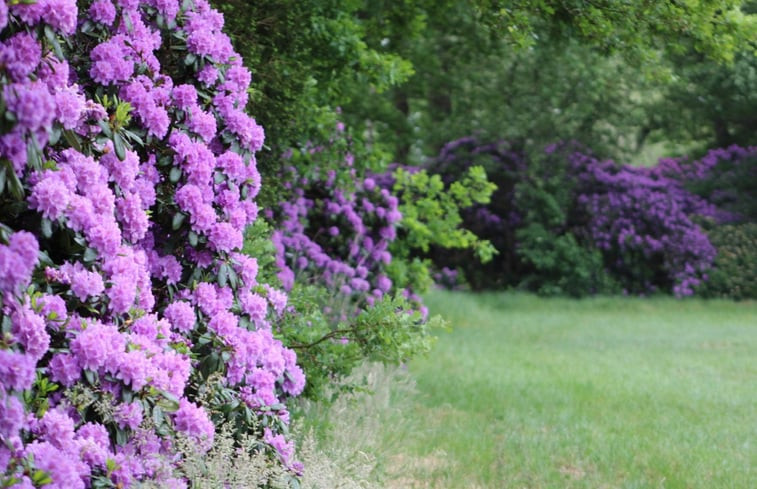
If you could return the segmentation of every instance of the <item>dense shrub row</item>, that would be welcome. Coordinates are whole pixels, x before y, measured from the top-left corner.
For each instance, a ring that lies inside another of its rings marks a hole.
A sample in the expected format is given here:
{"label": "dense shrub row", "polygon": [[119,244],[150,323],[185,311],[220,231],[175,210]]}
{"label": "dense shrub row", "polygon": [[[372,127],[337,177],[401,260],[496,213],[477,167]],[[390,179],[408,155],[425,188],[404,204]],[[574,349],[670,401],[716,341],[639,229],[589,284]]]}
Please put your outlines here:
{"label": "dense shrub row", "polygon": [[[473,207],[465,213],[465,227],[490,240],[500,253],[492,263],[481,265],[470,260],[470,251],[456,255],[440,252],[430,254],[437,265],[461,269],[471,285],[478,288],[489,287],[518,286],[548,294],[632,293],[671,292],[679,296],[692,295],[707,280],[716,258],[715,240],[721,247],[717,269],[728,268],[733,281],[748,283],[751,279],[748,266],[737,271],[723,235],[733,232],[734,228],[721,228],[725,223],[754,220],[755,150],[736,147],[712,151],[699,160],[665,159],[651,169],[599,160],[585,148],[573,143],[548,146],[541,157],[529,160],[504,143],[485,144],[469,137],[449,143],[428,167],[452,181],[467,167],[482,164],[498,188],[490,203]],[[744,287],[733,285],[734,295],[743,295]],[[739,236],[747,236],[749,231],[738,231]]]}

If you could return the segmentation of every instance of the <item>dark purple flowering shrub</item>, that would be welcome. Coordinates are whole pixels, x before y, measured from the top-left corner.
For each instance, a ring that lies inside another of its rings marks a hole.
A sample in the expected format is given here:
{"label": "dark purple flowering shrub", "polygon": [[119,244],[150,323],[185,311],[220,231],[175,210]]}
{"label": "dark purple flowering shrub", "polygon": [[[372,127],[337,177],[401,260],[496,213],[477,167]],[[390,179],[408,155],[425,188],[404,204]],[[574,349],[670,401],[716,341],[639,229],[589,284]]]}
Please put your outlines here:
{"label": "dark purple flowering shrub", "polygon": [[711,216],[716,214],[716,208],[697,196],[689,192],[678,182],[660,175],[653,169],[621,165],[576,152],[569,156],[569,165],[576,182],[577,212],[585,216],[586,229],[593,245],[601,251],[606,265],[613,275],[629,293],[643,293],[656,290],[672,291],[676,296],[692,295],[696,287],[706,280],[706,273],[711,267],[716,252],[703,230],[693,220],[694,216]]}
{"label": "dark purple flowering shrub", "polygon": [[738,299],[757,298],[757,275],[755,253],[757,241],[755,226],[757,217],[757,147],[731,147],[712,150],[698,160],[678,159],[662,159],[654,171],[679,182],[686,188],[717,207],[716,211],[705,223],[708,237],[718,251],[707,283],[697,292],[709,296],[728,297]]}
{"label": "dark purple flowering shrub", "polygon": [[36,3],[0,3],[0,77],[3,111],[0,135],[0,313],[3,335],[0,346],[0,485],[51,488],[126,487],[140,480],[156,480],[164,487],[187,487],[174,466],[179,460],[175,437],[188,437],[200,451],[210,448],[217,425],[227,423],[237,434],[254,433],[285,467],[296,470],[292,446],[284,437],[289,418],[284,400],[303,391],[304,379],[295,354],[275,337],[271,321],[286,313],[287,295],[258,281],[256,258],[241,254],[244,228],[255,221],[258,211],[254,200],[261,186],[254,155],[263,144],[264,132],[245,112],[250,76],[222,30],[224,18],[203,0],[94,0],[41,0]]}
{"label": "dark purple flowering shrub", "polygon": [[669,158],[661,159],[658,165],[652,170],[655,175],[663,176],[680,182],[686,189],[699,196],[716,207],[716,214],[711,217],[718,223],[757,221],[757,194],[754,190],[757,186],[757,147],[743,147],[735,146],[710,150],[700,159],[691,161],[685,158]]}
{"label": "dark purple flowering shrub", "polygon": [[[565,143],[548,147],[542,156],[526,159],[504,143],[482,144],[473,137],[448,143],[432,167],[447,179],[455,179],[461,168],[474,164],[483,165],[493,182],[499,187],[490,204],[481,205],[465,215],[465,226],[483,237],[490,237],[500,253],[491,264],[472,266],[473,262],[463,262],[464,271],[476,287],[520,286],[543,293],[581,295],[603,292],[647,293],[656,290],[671,291],[677,295],[690,295],[705,279],[716,252],[696,219],[716,219],[723,214],[718,208],[688,190],[681,181],[671,178],[658,168],[645,169],[598,160],[577,144]],[[438,266],[461,266],[456,257],[441,253],[436,256]]]}

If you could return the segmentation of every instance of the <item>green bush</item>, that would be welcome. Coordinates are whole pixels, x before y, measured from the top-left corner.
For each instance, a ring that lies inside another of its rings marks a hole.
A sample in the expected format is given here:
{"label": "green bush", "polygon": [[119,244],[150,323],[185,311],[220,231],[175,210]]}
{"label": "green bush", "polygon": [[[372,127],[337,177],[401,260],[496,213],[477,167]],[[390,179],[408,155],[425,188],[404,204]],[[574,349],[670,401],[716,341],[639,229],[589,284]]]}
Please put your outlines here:
{"label": "green bush", "polygon": [[746,224],[725,225],[714,228],[708,234],[711,241],[718,251],[715,261],[715,265],[709,275],[709,279],[700,290],[703,295],[713,297],[724,297],[736,299],[757,299],[757,223],[744,223]]}

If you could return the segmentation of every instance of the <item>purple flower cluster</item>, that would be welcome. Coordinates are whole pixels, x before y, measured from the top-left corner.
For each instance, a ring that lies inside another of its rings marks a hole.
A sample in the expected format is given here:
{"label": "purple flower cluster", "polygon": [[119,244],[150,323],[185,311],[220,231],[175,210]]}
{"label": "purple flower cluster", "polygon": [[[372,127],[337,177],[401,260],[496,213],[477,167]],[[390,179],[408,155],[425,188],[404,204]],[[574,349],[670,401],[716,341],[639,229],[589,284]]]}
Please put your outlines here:
{"label": "purple flower cluster", "polygon": [[[41,0],[35,3],[10,3],[0,0],[0,77],[10,128],[0,133],[0,157],[12,163],[4,171],[15,174],[25,211],[0,214],[0,318],[10,326],[0,348],[0,485],[13,477],[30,486],[22,468],[28,463],[48,474],[53,488],[90,487],[95,479],[124,488],[141,479],[153,479],[169,487],[186,487],[186,483],[171,477],[171,464],[177,460],[170,434],[182,433],[208,450],[216,428],[208,413],[218,407],[205,405],[189,384],[204,384],[212,374],[221,374],[216,386],[243,408],[270,418],[264,439],[290,467],[291,446],[277,432],[290,418],[282,403],[303,391],[305,379],[295,354],[273,336],[270,320],[286,310],[287,295],[257,282],[258,261],[241,253],[244,229],[257,218],[256,196],[261,185],[253,154],[263,146],[264,130],[245,112],[251,75],[221,30],[224,18],[204,0],[96,0],[81,12],[74,0]],[[94,411],[70,394],[88,388],[100,402],[112,404],[112,417]],[[203,370],[206,358],[222,358],[211,371]],[[11,194],[10,183],[0,192],[4,203]],[[37,394],[45,399],[47,410],[40,408]],[[130,104],[129,117],[123,118],[124,103]],[[52,381],[64,388],[48,390]]]}
{"label": "purple flower cluster", "polygon": [[733,145],[727,148],[712,149],[700,159],[692,161],[686,158],[663,158],[652,170],[655,175],[679,182],[686,189],[702,197],[715,208],[701,210],[718,224],[725,224],[757,219],[757,195],[753,190],[757,180],[757,147],[742,147]]}
{"label": "purple flower cluster", "polygon": [[[316,277],[346,301],[348,310],[335,311],[337,320],[344,320],[348,315],[362,307],[371,306],[394,288],[386,270],[393,259],[388,247],[397,237],[397,227],[402,216],[398,209],[398,199],[385,188],[380,188],[371,176],[358,180],[352,189],[339,188],[335,183],[336,173],[332,170],[321,176],[292,178],[287,180],[299,182],[296,188],[292,188],[293,198],[279,204],[277,219],[281,222],[273,235],[273,241],[277,248],[277,265],[280,270],[279,277],[285,288],[290,289],[298,275]],[[290,172],[295,176],[296,170],[291,167]]]}
{"label": "purple flower cluster", "polygon": [[572,174],[576,177],[579,209],[589,216],[587,230],[594,243],[605,255],[608,267],[618,276],[628,275],[638,268],[648,268],[650,263],[659,263],[659,274],[666,278],[655,277],[654,281],[632,285],[643,287],[639,292],[672,285],[672,292],[678,296],[692,295],[696,286],[706,279],[706,272],[712,265],[716,252],[703,230],[691,220],[694,215],[711,216],[716,214],[716,208],[683,188],[680,183],[660,175],[658,170],[616,164],[611,161],[601,161],[580,153],[570,155]]}

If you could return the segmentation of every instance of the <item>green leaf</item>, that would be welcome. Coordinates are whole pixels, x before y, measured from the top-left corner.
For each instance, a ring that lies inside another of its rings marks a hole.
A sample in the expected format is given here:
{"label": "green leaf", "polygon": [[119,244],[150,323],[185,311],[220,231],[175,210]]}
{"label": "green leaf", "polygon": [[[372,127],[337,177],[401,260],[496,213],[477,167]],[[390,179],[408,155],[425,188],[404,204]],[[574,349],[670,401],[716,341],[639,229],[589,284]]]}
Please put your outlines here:
{"label": "green leaf", "polygon": [[126,148],[125,143],[121,135],[116,132],[113,136],[114,147],[116,155],[120,161],[125,160],[126,154]]}
{"label": "green leaf", "polygon": [[98,376],[97,372],[87,369],[83,370],[84,376],[87,381],[91,386],[95,386],[97,384],[98,380]]}
{"label": "green leaf", "polygon": [[197,234],[193,231],[188,232],[188,238],[189,244],[193,247],[197,247],[199,238]]}
{"label": "green leaf", "polygon": [[82,151],[82,147],[80,143],[79,138],[72,130],[63,130],[62,134],[68,144],[77,151],[81,153]]}
{"label": "green leaf", "polygon": [[180,228],[186,217],[186,215],[180,212],[178,212],[173,216],[172,223],[172,228],[173,230],[177,230]]}
{"label": "green leaf", "polygon": [[46,472],[41,470],[35,470],[32,474],[31,479],[35,486],[40,486],[48,484],[52,484],[53,480],[50,475]]}
{"label": "green leaf", "polygon": [[83,256],[83,261],[88,263],[92,262],[96,260],[98,256],[98,252],[97,251],[89,247],[85,249]]}
{"label": "green leaf", "polygon": [[224,288],[227,284],[228,280],[228,273],[229,269],[228,264],[224,263],[219,268],[217,280],[219,286]]}
{"label": "green leaf", "polygon": [[170,170],[169,175],[169,179],[171,183],[177,183],[180,179],[182,175],[182,169],[178,167],[174,167]]}
{"label": "green leaf", "polygon": [[1,166],[0,167],[0,194],[2,194],[5,188],[6,180],[6,174],[7,168],[5,165]]}
{"label": "green leaf", "polygon": [[116,429],[116,444],[120,446],[123,446],[127,444],[128,440],[128,433],[124,430],[120,429]]}
{"label": "green leaf", "polygon": [[162,410],[171,413],[178,411],[179,407],[179,402],[175,400],[165,398],[161,398],[156,404],[156,410],[158,406]]}
{"label": "green leaf", "polygon": [[156,405],[153,409],[152,412],[152,417],[154,422],[156,426],[159,426],[164,422],[163,411],[160,407]]}
{"label": "green leaf", "polygon": [[52,235],[52,224],[50,220],[46,218],[42,218],[40,224],[41,232],[44,237],[49,239]]}

